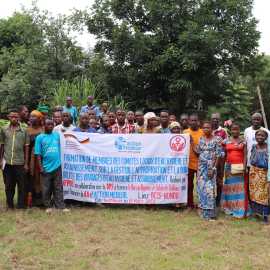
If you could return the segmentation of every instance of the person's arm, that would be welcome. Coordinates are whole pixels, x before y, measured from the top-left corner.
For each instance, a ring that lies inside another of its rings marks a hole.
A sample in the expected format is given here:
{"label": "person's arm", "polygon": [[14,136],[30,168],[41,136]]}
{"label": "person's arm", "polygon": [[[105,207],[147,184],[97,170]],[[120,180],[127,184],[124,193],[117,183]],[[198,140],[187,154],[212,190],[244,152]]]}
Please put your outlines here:
{"label": "person's arm", "polygon": [[40,138],[41,138],[39,134],[36,139],[34,149],[34,153],[37,159],[39,169],[40,173],[43,173],[42,159],[41,144]]}
{"label": "person's arm", "polygon": [[3,165],[4,149],[4,132],[2,128],[1,127],[0,134],[0,145],[1,143],[0,148],[0,168],[1,170]]}
{"label": "person's arm", "polygon": [[247,172],[247,153],[248,155],[247,150],[247,146],[248,145],[244,144],[244,158],[243,160],[244,172],[248,173]]}
{"label": "person's arm", "polygon": [[24,164],[24,168],[27,172],[29,169],[29,158],[30,152],[29,154],[30,148],[29,149],[30,141],[30,137],[28,133],[26,132],[25,142],[24,151],[24,157],[25,161]]}
{"label": "person's arm", "polygon": [[36,155],[38,163],[38,165],[40,173],[43,173],[42,158],[42,156],[40,155]]}

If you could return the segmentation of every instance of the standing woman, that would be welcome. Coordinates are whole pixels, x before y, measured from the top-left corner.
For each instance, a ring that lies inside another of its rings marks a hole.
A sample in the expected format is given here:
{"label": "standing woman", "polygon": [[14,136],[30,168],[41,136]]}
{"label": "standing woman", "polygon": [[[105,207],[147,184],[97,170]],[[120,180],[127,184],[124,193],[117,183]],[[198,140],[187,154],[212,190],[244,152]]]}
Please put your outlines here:
{"label": "standing woman", "polygon": [[267,181],[268,165],[268,152],[267,145],[266,141],[268,137],[268,133],[264,130],[260,129],[255,132],[255,137],[257,144],[253,145],[251,151],[250,162],[251,168],[250,166],[249,179],[249,191],[250,205],[253,212],[262,216],[265,223],[269,222],[268,221],[268,215],[270,214],[269,199],[269,182]]}
{"label": "standing woman", "polygon": [[43,115],[40,111],[35,110],[31,112],[29,121],[30,125],[27,129],[27,133],[29,134],[30,138],[30,145],[29,149],[30,153],[29,158],[30,156],[29,165],[29,173],[30,175],[27,189],[28,195],[32,192],[33,204],[37,206],[42,204],[42,193],[41,185],[40,172],[37,160],[34,154],[34,148],[36,137],[44,131],[44,129],[42,125],[43,119]]}
{"label": "standing woman", "polygon": [[224,141],[223,144],[225,152],[226,159],[225,168],[225,181],[223,186],[222,195],[221,206],[225,213],[234,217],[239,218],[244,218],[247,214],[248,203],[247,192],[245,189],[245,179],[244,177],[246,161],[246,146],[244,140],[240,138],[240,128],[238,124],[232,124],[231,128],[231,132],[232,136]]}
{"label": "standing woman", "polygon": [[197,177],[197,191],[199,199],[199,207],[201,210],[201,217],[207,220],[211,220],[216,218],[216,175],[216,167],[222,154],[221,147],[218,141],[217,137],[212,135],[212,128],[210,122],[204,122],[203,127],[203,135],[200,139],[199,143],[197,147],[192,143],[192,148],[199,156],[198,170]]}

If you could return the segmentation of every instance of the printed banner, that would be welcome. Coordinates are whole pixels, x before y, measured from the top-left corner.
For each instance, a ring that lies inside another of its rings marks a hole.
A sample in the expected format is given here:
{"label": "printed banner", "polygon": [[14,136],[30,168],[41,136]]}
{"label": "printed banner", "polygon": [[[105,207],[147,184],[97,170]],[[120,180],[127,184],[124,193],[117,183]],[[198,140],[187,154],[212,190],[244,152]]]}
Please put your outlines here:
{"label": "printed banner", "polygon": [[190,144],[189,139],[189,135],[163,134],[131,134],[127,135],[103,134],[75,133],[66,133],[61,135],[63,185],[64,189],[64,199],[70,199],[74,200],[98,203],[133,204],[165,204],[186,203],[187,199],[187,182],[189,150]]}

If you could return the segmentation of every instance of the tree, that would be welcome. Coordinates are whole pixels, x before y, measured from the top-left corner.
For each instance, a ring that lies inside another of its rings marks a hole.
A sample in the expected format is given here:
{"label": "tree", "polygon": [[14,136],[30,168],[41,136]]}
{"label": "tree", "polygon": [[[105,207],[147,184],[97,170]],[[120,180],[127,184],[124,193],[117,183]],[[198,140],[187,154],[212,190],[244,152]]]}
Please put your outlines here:
{"label": "tree", "polygon": [[206,104],[214,104],[224,89],[219,78],[220,73],[228,74],[231,70],[238,69],[241,73],[257,53],[259,34],[256,30],[256,21],[252,15],[252,0],[207,0],[203,1],[197,0],[129,0],[125,1],[119,0],[96,0],[92,13],[85,17],[89,32],[96,35],[97,41],[95,52],[102,56],[107,64],[105,72],[111,95],[119,93],[133,101],[136,101],[136,106],[164,106],[170,104],[175,111],[183,111],[189,100],[203,99]]}
{"label": "tree", "polygon": [[41,99],[49,102],[53,94],[52,90],[61,79],[72,80],[75,76],[80,76],[83,72],[85,56],[81,48],[76,45],[69,36],[69,31],[66,18],[60,15],[56,18],[49,16],[47,12],[41,12],[35,6],[29,11],[24,10],[18,13],[14,13],[9,19],[0,19],[0,100],[1,110],[5,110],[9,107],[13,107],[23,103],[34,109]]}

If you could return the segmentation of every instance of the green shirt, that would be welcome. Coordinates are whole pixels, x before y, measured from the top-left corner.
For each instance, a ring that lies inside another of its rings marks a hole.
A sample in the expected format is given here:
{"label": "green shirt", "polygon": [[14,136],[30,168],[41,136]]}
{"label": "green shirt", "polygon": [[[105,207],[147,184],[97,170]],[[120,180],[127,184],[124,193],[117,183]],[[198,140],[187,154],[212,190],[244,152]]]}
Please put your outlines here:
{"label": "green shirt", "polygon": [[30,141],[29,135],[27,134],[26,129],[21,126],[22,125],[19,126],[15,129],[11,129],[10,126],[11,125],[7,125],[3,127],[2,128],[0,132],[0,141],[3,146],[4,144],[4,158],[7,164],[12,165],[23,165],[25,162],[24,150],[26,145],[29,145]]}

